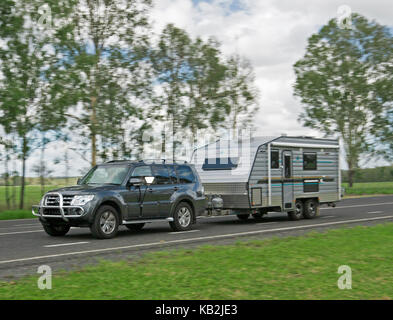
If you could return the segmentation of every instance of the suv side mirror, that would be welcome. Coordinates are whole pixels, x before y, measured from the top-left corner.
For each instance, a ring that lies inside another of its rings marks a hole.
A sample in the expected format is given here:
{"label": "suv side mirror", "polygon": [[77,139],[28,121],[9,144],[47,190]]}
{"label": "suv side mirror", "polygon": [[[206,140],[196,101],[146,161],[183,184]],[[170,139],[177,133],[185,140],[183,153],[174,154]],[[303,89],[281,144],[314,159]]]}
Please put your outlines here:
{"label": "suv side mirror", "polygon": [[154,183],[155,179],[155,177],[145,177],[145,181],[147,185],[150,185]]}
{"label": "suv side mirror", "polygon": [[77,185],[80,185],[82,180],[82,178],[78,178],[77,183]]}
{"label": "suv side mirror", "polygon": [[144,179],[138,178],[130,178],[128,182],[128,185],[131,186],[135,186],[135,187],[144,185],[145,182]]}

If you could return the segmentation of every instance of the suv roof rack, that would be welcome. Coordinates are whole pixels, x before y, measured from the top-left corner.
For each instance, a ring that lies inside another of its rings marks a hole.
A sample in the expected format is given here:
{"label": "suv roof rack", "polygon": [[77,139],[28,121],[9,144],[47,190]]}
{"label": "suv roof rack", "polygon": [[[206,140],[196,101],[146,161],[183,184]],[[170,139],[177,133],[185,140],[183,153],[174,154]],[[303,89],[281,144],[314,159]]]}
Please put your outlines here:
{"label": "suv roof rack", "polygon": [[179,162],[175,160],[176,161],[165,159],[144,159],[142,160],[137,161],[133,160],[113,160],[105,162],[106,163],[108,164],[113,163],[120,163],[124,162],[135,163],[152,163],[157,164],[155,163],[166,164],[188,164],[188,162],[187,161],[183,161]]}
{"label": "suv roof rack", "polygon": [[163,159],[145,159],[138,162],[143,163],[145,163],[150,162],[156,164],[154,163],[169,164],[188,164],[188,162],[186,161],[179,162],[175,160]]}
{"label": "suv roof rack", "polygon": [[126,162],[135,162],[131,160],[110,160],[112,161],[108,161],[104,163],[111,163]]}

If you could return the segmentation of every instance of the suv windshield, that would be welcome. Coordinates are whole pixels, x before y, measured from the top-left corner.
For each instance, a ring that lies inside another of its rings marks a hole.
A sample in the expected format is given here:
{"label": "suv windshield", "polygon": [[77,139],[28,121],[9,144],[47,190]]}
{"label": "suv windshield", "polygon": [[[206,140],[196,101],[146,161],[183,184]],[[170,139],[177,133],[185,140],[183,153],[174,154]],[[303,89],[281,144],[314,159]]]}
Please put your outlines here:
{"label": "suv windshield", "polygon": [[129,166],[121,166],[118,165],[114,166],[99,166],[92,169],[86,176],[81,183],[84,184],[108,184],[121,185],[125,178],[129,170]]}

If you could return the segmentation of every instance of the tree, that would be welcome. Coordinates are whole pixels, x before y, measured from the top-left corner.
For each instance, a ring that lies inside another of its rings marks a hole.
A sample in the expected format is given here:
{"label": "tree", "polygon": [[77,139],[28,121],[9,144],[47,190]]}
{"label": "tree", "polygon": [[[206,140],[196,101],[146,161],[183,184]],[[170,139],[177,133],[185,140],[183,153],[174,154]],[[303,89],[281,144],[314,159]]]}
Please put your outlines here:
{"label": "tree", "polygon": [[[227,127],[226,120],[231,112],[243,115],[249,108],[244,104],[245,100],[235,99],[233,92],[240,93],[252,78],[247,76],[240,80],[240,66],[234,73],[228,72],[233,65],[227,65],[220,50],[219,43],[212,39],[205,41],[200,38],[193,39],[183,30],[169,23],[164,29],[160,37],[158,48],[153,56],[153,60],[157,78],[161,89],[157,100],[156,109],[159,115],[157,119],[164,119],[171,123],[172,133],[172,156],[175,160],[177,142],[175,138],[178,132],[191,134],[192,138],[191,144],[195,143],[197,130],[216,130],[221,127]],[[238,82],[239,88],[235,88],[235,77]]]}
{"label": "tree", "polygon": [[[149,40],[148,36],[149,28],[147,13],[151,6],[151,0],[134,0],[126,1],[104,0],[100,1],[86,0],[62,0],[53,11],[63,13],[53,17],[54,24],[59,25],[54,36],[54,46],[58,60],[46,73],[52,87],[49,102],[46,106],[46,114],[61,119],[73,133],[80,136],[84,145],[90,145],[91,155],[91,165],[95,165],[100,154],[104,159],[111,152],[116,155],[116,147],[130,140],[128,133],[133,130],[137,131],[148,117],[144,111],[149,102],[151,81],[148,60]],[[66,12],[62,9],[63,5],[68,8]]]}
{"label": "tree", "polygon": [[46,122],[46,125],[53,124],[51,118],[46,119],[42,117],[40,106],[43,98],[46,94],[43,74],[44,70],[49,67],[50,53],[46,46],[48,35],[43,25],[39,23],[40,13],[39,6],[44,2],[38,1],[30,1],[8,0],[0,3],[0,39],[4,42],[0,50],[0,59],[1,63],[0,70],[2,77],[0,84],[0,123],[3,127],[6,134],[13,134],[19,139],[13,142],[22,162],[22,173],[20,202],[19,207],[23,210],[24,204],[26,162],[31,150],[32,136],[40,123]]}
{"label": "tree", "polygon": [[248,60],[237,55],[233,55],[225,63],[226,67],[225,80],[224,84],[225,90],[225,96],[228,102],[224,104],[224,109],[216,108],[221,114],[218,113],[213,116],[223,119],[223,123],[219,122],[220,126],[233,130],[233,136],[237,136],[239,128],[252,128],[253,124],[253,118],[259,109],[258,100],[258,90],[255,85],[255,75],[251,64]]}
{"label": "tree", "polygon": [[303,125],[320,130],[327,135],[335,134],[343,139],[349,171],[349,183],[352,187],[355,168],[358,168],[360,156],[374,149],[376,123],[380,124],[383,117],[386,112],[386,103],[389,97],[382,95],[378,86],[388,81],[386,72],[378,72],[379,79],[376,75],[379,66],[391,63],[391,54],[383,54],[387,51],[391,52],[391,42],[392,36],[389,29],[374,22],[370,22],[359,14],[352,14],[352,27],[348,29],[341,29],[337,24],[335,19],[330,20],[320,31],[309,38],[305,56],[294,65],[296,80],[294,87],[296,96],[300,97],[305,107],[299,118]]}

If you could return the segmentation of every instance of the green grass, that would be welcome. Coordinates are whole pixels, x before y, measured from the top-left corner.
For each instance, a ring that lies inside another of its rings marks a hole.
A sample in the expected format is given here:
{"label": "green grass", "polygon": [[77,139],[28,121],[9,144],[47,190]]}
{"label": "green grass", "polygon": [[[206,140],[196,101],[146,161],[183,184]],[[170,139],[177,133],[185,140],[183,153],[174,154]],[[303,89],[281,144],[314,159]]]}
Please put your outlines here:
{"label": "green grass", "polygon": [[4,211],[0,212],[0,220],[23,219],[30,219],[34,218],[34,217],[31,210],[11,210],[9,211]]}
{"label": "green grass", "polygon": [[[42,196],[41,192],[41,188],[40,186],[32,185],[27,185],[25,191],[25,209],[31,209],[31,206],[39,204],[40,201]],[[4,186],[0,186],[0,216],[2,213],[2,211],[8,210],[6,206],[5,195],[5,188]],[[19,207],[20,195],[20,187],[14,187],[15,189],[15,202],[17,207]],[[58,186],[54,186],[52,185],[50,186],[46,186],[45,188],[45,192],[58,188]],[[11,186],[10,188],[10,193],[11,191]]]}
{"label": "green grass", "polygon": [[347,183],[343,183],[343,187],[345,188],[345,194],[348,195],[362,195],[383,194],[393,194],[393,181],[391,182],[376,182],[358,183],[354,183],[353,187],[351,188],[349,187]]}
{"label": "green grass", "polygon": [[[86,267],[78,271],[70,272],[55,270],[51,290],[40,291],[37,287],[38,275],[13,282],[0,282],[0,299],[166,299],[393,299],[393,223],[383,225],[332,230],[325,233],[313,233],[305,236],[264,240],[257,240],[224,246],[205,246],[197,249],[168,251],[152,253],[133,261],[113,262],[103,261],[99,265]],[[352,290],[341,290],[337,288],[338,268],[341,264],[352,267]]]}

